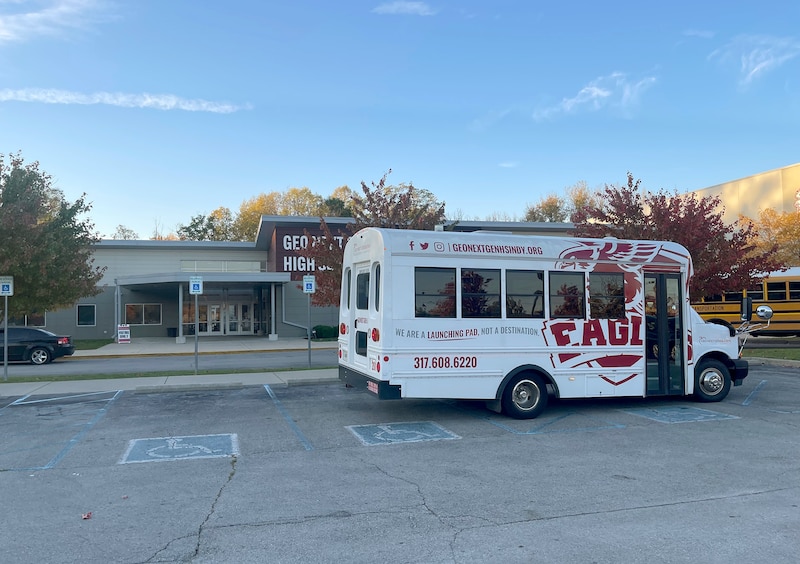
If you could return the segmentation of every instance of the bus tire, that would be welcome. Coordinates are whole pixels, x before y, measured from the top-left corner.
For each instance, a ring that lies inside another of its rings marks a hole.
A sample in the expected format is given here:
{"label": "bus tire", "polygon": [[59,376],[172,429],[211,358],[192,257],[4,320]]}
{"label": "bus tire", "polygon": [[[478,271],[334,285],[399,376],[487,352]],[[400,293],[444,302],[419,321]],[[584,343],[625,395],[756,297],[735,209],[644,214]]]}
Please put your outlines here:
{"label": "bus tire", "polygon": [[700,362],[695,369],[695,390],[694,394],[697,400],[704,402],[717,402],[723,400],[729,393],[731,386],[731,379],[729,370],[721,361],[713,359],[707,359]]}
{"label": "bus tire", "polygon": [[518,419],[533,419],[542,413],[548,403],[548,394],[545,380],[538,374],[528,372],[517,375],[510,380],[503,391],[502,400],[503,411],[509,416]]}

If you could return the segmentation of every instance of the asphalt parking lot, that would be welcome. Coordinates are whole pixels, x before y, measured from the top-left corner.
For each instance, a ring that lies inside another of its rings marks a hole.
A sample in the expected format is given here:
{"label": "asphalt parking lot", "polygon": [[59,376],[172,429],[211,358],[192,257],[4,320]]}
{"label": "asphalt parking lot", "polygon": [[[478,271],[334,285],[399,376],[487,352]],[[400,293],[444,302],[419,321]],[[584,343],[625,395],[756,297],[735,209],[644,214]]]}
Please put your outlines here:
{"label": "asphalt parking lot", "polygon": [[261,386],[149,393],[122,391],[8,398],[0,408],[0,485],[5,512],[0,534],[5,562],[392,562],[461,563],[472,562],[795,562],[800,549],[800,369],[754,366],[748,379],[719,404],[700,404],[685,400],[555,401],[539,419],[519,422],[485,410],[480,403],[437,400],[380,401],[335,383],[282,387]]}

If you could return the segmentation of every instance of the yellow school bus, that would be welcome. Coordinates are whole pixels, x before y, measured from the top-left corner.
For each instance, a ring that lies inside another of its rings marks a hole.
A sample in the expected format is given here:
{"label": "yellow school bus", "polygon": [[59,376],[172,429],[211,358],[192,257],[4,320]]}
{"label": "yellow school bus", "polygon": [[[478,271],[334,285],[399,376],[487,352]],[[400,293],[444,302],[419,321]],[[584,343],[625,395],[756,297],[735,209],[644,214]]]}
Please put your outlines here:
{"label": "yellow school bus", "polygon": [[744,291],[734,292],[727,292],[721,295],[709,296],[691,306],[706,320],[721,319],[735,325],[741,322],[741,305],[743,297],[751,297],[754,308],[767,303],[775,313],[767,330],[755,332],[759,335],[786,336],[800,335],[800,267],[793,267],[783,271],[777,271],[769,274],[763,281]]}

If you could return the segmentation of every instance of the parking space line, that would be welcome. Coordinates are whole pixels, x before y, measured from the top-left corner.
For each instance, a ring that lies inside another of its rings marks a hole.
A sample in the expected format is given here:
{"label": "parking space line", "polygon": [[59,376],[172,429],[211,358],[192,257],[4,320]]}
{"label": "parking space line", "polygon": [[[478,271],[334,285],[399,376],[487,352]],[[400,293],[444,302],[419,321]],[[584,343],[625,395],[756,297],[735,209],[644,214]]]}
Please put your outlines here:
{"label": "parking space line", "polygon": [[87,423],[83,427],[79,433],[72,437],[65,447],[47,464],[41,469],[51,469],[66,456],[69,452],[102,418],[107,412],[113,403],[122,393],[121,390],[116,392],[112,398],[108,400],[107,404],[99,410],[97,414]]}
{"label": "parking space line", "polygon": [[[113,403],[123,392],[121,390],[115,392],[113,397],[106,400],[106,405],[99,409],[90,421],[82,425],[82,429],[68,441],[66,445],[46,464],[42,466],[23,468],[14,468],[8,470],[19,471],[29,471],[46,470],[54,468],[83,438],[102,418],[108,411]],[[38,401],[30,402],[16,405],[28,405],[42,402]],[[50,398],[42,401],[55,401],[62,398]],[[84,395],[96,395],[94,394],[81,394]],[[69,396],[72,397],[81,397],[79,396]],[[102,392],[106,394],[111,392]]]}
{"label": "parking space line", "polygon": [[755,399],[756,395],[764,388],[767,383],[767,380],[762,380],[753,390],[742,403],[743,406],[749,406],[751,402]]}
{"label": "parking space line", "polygon": [[265,384],[264,387],[278,410],[284,419],[307,451],[315,450],[313,446],[305,436],[278,399],[268,384]]}
{"label": "parking space line", "polygon": [[[25,401],[31,395],[27,395],[12,402],[9,406],[33,405],[34,404],[65,400],[66,399],[74,399],[102,395],[106,396],[112,393],[119,394],[119,391],[113,392],[106,391],[104,392],[95,392],[66,396],[59,396],[41,399],[39,400]],[[105,401],[104,399],[94,400],[97,401]]]}

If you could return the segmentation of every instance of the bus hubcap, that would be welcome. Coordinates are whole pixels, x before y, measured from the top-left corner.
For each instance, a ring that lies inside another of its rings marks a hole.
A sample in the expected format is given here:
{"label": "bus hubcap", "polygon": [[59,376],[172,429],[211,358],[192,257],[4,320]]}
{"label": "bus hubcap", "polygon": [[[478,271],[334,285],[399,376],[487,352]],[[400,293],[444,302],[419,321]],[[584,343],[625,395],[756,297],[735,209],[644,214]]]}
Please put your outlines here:
{"label": "bus hubcap", "polygon": [[713,394],[721,390],[723,386],[723,378],[717,371],[709,371],[704,373],[701,381],[701,385],[706,392]]}
{"label": "bus hubcap", "polygon": [[523,381],[518,383],[514,390],[514,401],[517,406],[522,409],[529,409],[535,406],[538,401],[538,389],[531,381]]}

